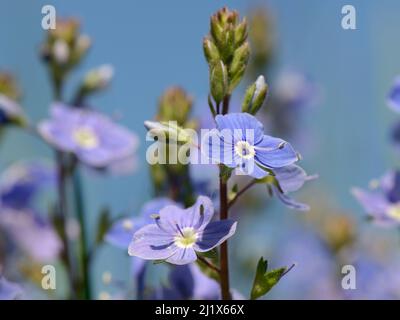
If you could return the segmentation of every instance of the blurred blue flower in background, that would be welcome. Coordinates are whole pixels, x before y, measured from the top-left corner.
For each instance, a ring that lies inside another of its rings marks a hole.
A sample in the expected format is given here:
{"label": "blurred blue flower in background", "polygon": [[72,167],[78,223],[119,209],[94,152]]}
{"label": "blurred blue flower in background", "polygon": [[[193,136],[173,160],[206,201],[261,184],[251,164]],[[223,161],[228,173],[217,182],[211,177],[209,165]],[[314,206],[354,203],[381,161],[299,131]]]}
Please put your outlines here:
{"label": "blurred blue flower in background", "polygon": [[6,279],[1,275],[0,276],[0,300],[16,300],[22,297],[22,291],[19,285],[16,284],[11,282]]}
{"label": "blurred blue flower in background", "polygon": [[126,129],[116,124],[104,115],[92,110],[84,109],[74,108],[57,103],[51,107],[51,119],[43,121],[39,124],[38,129],[44,140],[57,149],[66,152],[74,153],[81,162],[89,166],[97,168],[106,168],[116,162],[131,156],[136,150],[138,143],[136,136]]}
{"label": "blurred blue flower in background", "polygon": [[393,85],[389,92],[387,99],[387,102],[389,106],[392,110],[396,112],[400,112],[400,77],[397,77],[394,81]]}
{"label": "blurred blue flower in background", "polygon": [[62,248],[61,242],[50,221],[38,212],[36,204],[34,200],[45,187],[50,185],[55,182],[55,175],[53,170],[49,167],[39,162],[23,162],[21,163],[16,163],[3,173],[0,182],[0,226],[16,246],[36,261],[45,262],[54,260],[59,254]]}
{"label": "blurred blue flower in background", "polygon": [[371,183],[371,190],[366,191],[359,188],[353,188],[352,191],[353,194],[373,220],[375,222],[381,225],[391,226],[400,224],[400,172],[393,170],[387,173],[379,180],[373,180]]}

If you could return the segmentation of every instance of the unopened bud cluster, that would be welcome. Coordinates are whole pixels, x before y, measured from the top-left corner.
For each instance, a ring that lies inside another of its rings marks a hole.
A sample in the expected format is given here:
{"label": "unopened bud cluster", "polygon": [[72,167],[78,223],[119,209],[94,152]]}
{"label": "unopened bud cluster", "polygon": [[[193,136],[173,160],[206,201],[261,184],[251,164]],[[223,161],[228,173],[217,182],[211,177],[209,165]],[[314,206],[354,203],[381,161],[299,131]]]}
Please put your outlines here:
{"label": "unopened bud cluster", "polygon": [[249,59],[250,51],[249,44],[247,40],[247,23],[245,19],[240,21],[237,11],[231,11],[225,7],[211,17],[210,34],[203,40],[203,47],[205,56],[209,65],[210,73],[210,88],[211,94],[215,102],[219,104],[225,97],[230,95],[243,77]]}

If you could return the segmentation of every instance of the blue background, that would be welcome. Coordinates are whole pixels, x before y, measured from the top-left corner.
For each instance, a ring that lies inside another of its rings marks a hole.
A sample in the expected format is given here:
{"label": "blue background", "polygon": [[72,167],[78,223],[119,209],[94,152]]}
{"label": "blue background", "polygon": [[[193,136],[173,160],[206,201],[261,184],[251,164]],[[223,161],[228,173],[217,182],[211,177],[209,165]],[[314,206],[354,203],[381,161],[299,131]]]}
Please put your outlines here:
{"label": "blue background", "polygon": [[[204,101],[208,91],[208,70],[202,52],[202,38],[208,32],[210,15],[224,5],[237,9],[243,17],[254,5],[267,4],[273,16],[277,35],[277,69],[288,66],[308,72],[322,89],[322,98],[318,106],[308,113],[304,123],[315,140],[315,146],[309,154],[303,154],[303,164],[310,173],[316,172],[321,176],[312,188],[324,191],[329,199],[343,209],[353,212],[358,217],[362,216],[362,211],[349,192],[351,186],[365,186],[371,178],[379,176],[390,166],[396,164],[396,155],[388,143],[388,128],[398,117],[385,106],[385,99],[393,79],[400,70],[400,43],[398,35],[400,28],[400,1],[351,1],[357,11],[357,30],[342,30],[341,25],[341,8],[350,1],[290,0],[252,1],[79,1],[2,1],[0,15],[0,67],[15,74],[23,92],[22,105],[34,122],[46,117],[51,98],[51,90],[45,69],[38,57],[39,46],[45,34],[41,27],[41,7],[46,4],[53,4],[61,17],[75,16],[81,19],[83,32],[92,38],[93,46],[87,58],[69,81],[68,93],[72,91],[85,71],[100,64],[109,63],[115,67],[115,77],[109,90],[93,98],[91,103],[108,114],[118,113],[122,114],[121,122],[137,133],[141,142],[138,154],[140,159],[139,168],[132,176],[107,178],[85,174],[85,194],[87,198],[88,218],[92,226],[100,208],[109,203],[115,215],[128,211],[134,214],[146,200],[151,198],[151,186],[145,161],[145,133],[143,121],[154,117],[158,96],[170,85],[177,84],[182,86],[199,101]],[[6,141],[0,148],[0,166],[1,170],[19,158],[51,157],[51,150],[40,141],[16,130],[11,130]],[[128,258],[118,250],[107,246],[100,250],[93,277],[97,282],[103,270],[111,270],[127,277],[129,270]],[[257,231],[262,243],[264,232],[273,237],[274,228]],[[248,289],[236,276],[234,282],[238,287]],[[291,219],[290,213],[280,214],[283,220]],[[247,228],[243,228],[237,237],[245,237]]]}

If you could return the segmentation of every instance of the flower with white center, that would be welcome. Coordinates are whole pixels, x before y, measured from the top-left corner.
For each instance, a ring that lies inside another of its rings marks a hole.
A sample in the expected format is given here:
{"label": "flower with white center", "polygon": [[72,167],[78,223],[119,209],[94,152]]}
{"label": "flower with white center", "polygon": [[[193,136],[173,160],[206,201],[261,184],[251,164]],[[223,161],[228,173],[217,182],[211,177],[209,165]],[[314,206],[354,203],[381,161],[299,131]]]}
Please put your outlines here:
{"label": "flower with white center", "polygon": [[217,115],[215,119],[218,129],[211,132],[211,139],[202,141],[202,152],[217,162],[225,165],[231,168],[238,168],[242,174],[247,174],[259,180],[270,174],[266,169],[281,168],[292,164],[298,160],[298,156],[290,144],[281,139],[269,136],[264,134],[263,125],[252,115],[245,113],[234,113],[225,115]]}
{"label": "flower with white center", "polygon": [[38,130],[44,140],[57,149],[66,152],[74,153],[81,162],[89,166],[96,168],[106,168],[117,162],[132,156],[138,145],[137,137],[124,127],[118,125],[107,117],[97,112],[91,110],[74,108],[57,103],[51,107],[51,119],[43,121],[39,124]]}
{"label": "flower with white center", "polygon": [[211,200],[205,196],[200,196],[192,207],[185,209],[175,206],[167,206],[160,210],[159,215],[155,218],[155,222],[147,225],[138,230],[135,234],[128,250],[129,255],[148,260],[164,260],[172,264],[181,265],[191,263],[197,259],[196,252],[206,252],[218,246],[225,241],[235,233],[237,223],[231,220],[225,220],[210,222],[214,214],[214,209]]}

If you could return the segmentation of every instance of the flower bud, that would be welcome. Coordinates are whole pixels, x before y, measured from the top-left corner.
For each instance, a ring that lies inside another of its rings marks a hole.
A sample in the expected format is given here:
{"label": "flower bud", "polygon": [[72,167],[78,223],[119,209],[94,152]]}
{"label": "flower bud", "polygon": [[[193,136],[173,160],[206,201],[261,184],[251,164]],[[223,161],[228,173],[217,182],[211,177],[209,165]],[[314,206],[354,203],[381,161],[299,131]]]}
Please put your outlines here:
{"label": "flower bud", "polygon": [[176,87],[171,88],[167,89],[160,99],[157,117],[157,120],[162,121],[175,121],[181,126],[185,124],[188,120],[192,105],[192,99],[182,88]]}
{"label": "flower bud", "polygon": [[204,54],[208,63],[211,64],[213,64],[220,60],[220,56],[217,48],[215,45],[209,38],[205,37],[203,41],[203,46]]}
{"label": "flower bud", "polygon": [[240,46],[246,41],[247,37],[247,23],[246,18],[243,18],[242,22],[236,26],[235,31],[235,42],[236,46]]}
{"label": "flower bud", "polygon": [[236,11],[231,11],[227,8],[223,8],[218,11],[211,17],[210,28],[210,32],[211,36],[210,39],[215,45],[223,62],[227,65],[230,61],[234,53],[235,49],[242,45],[245,41],[247,36],[247,29],[245,20],[238,24],[239,16]]}
{"label": "flower bud", "polygon": [[263,76],[261,74],[257,79],[252,85],[247,88],[243,102],[242,107],[242,111],[252,114],[256,114],[263,104],[265,100],[266,96],[268,92],[268,87]]}
{"label": "flower bud", "polygon": [[102,65],[95,69],[89,71],[86,75],[84,79],[83,85],[87,91],[97,91],[103,89],[108,86],[112,78],[114,73],[114,69],[112,65],[104,64],[106,65]]}
{"label": "flower bud", "polygon": [[227,69],[223,62],[220,61],[212,66],[211,65],[210,76],[210,90],[215,102],[218,104],[221,102],[228,93],[228,74]]}
{"label": "flower bud", "polygon": [[1,72],[0,70],[0,94],[2,94],[13,100],[18,100],[20,97],[20,91],[14,77],[10,74],[6,72]]}
{"label": "flower bud", "polygon": [[67,44],[64,40],[60,39],[57,39],[54,43],[52,49],[52,56],[57,64],[63,65],[67,63],[70,57],[70,50]]}
{"label": "flower bud", "polygon": [[187,143],[192,141],[192,136],[183,128],[179,126],[173,121],[167,121],[169,122],[164,121],[160,122],[150,121],[145,121],[144,124],[145,127],[149,132],[152,137],[157,138],[158,141],[166,142],[167,140],[176,142],[181,143]]}
{"label": "flower bud", "polygon": [[257,8],[250,14],[249,25],[249,32],[248,36],[250,40],[252,51],[251,69],[255,72],[258,70],[264,70],[268,65],[273,53],[274,39],[274,34],[272,29],[271,20],[266,9],[264,8]]}
{"label": "flower bud", "polygon": [[250,49],[248,43],[246,42],[241,46],[237,49],[235,50],[232,61],[230,66],[229,73],[230,79],[234,78],[240,71],[243,67],[245,68],[249,59],[250,53]]}
{"label": "flower bud", "polygon": [[252,101],[253,99],[254,93],[256,89],[256,83],[254,83],[248,87],[245,93],[245,94],[242,105],[242,112],[245,112],[250,113]]}

